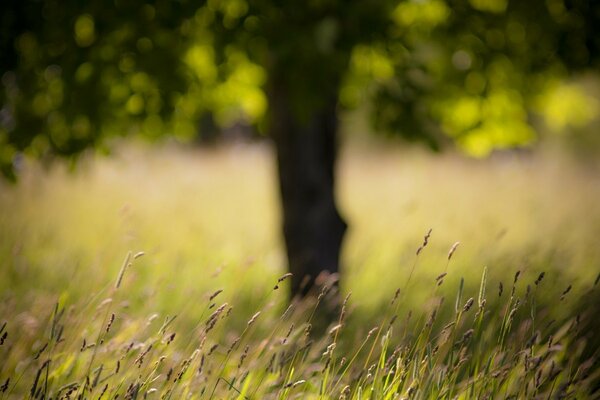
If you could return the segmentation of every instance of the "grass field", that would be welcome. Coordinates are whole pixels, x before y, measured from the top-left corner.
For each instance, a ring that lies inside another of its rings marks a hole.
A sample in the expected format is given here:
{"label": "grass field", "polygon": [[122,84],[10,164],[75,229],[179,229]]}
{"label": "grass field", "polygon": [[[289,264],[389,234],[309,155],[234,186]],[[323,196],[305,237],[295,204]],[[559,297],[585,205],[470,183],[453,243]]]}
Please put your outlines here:
{"label": "grass field", "polygon": [[[350,226],[344,249],[340,293],[346,301],[328,327],[312,330],[333,292],[288,308],[286,279],[273,289],[286,270],[279,230],[279,209],[273,155],[267,145],[233,145],[210,150],[125,144],[111,158],[85,158],[72,173],[62,164],[45,171],[33,164],[26,166],[17,186],[0,186],[0,399],[34,398],[309,399],[599,398],[600,369],[598,364],[600,295],[600,175],[598,165],[583,166],[555,154],[502,155],[485,161],[467,160],[452,154],[437,155],[385,145],[345,145],[338,171],[340,207]],[[416,254],[430,228],[427,246]]]}

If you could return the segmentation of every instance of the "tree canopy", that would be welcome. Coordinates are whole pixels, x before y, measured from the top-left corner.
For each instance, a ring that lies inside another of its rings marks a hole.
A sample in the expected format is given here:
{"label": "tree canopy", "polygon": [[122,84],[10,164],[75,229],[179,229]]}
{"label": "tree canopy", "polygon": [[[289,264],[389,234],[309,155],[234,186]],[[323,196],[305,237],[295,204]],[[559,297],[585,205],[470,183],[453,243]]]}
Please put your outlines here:
{"label": "tree canopy", "polygon": [[375,130],[424,141],[435,147],[452,141],[471,154],[482,156],[499,147],[514,147],[535,141],[531,114],[544,114],[560,125],[578,124],[596,116],[599,106],[578,89],[561,83],[576,71],[598,71],[600,4],[583,0],[423,0],[348,2],[337,0],[316,0],[296,2],[229,0],[210,0],[205,2],[157,0],[152,2],[130,0],[98,1],[53,0],[25,1],[9,0],[2,2],[0,41],[1,60],[0,163],[5,174],[12,173],[15,156],[23,152],[40,158],[51,154],[72,155],[87,147],[103,145],[105,138],[117,135],[174,136],[186,140],[201,134],[200,121],[208,114],[222,127],[240,120],[263,129],[269,107],[266,92],[273,79],[287,82],[293,107],[300,117],[307,115],[329,96],[338,96],[340,107],[368,107]]}

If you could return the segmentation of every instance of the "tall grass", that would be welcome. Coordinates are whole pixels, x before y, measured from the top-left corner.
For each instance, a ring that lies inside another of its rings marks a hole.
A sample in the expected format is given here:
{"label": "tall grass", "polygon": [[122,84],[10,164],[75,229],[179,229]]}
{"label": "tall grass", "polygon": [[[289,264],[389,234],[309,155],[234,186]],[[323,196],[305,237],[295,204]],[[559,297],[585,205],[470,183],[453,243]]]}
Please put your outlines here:
{"label": "tall grass", "polygon": [[0,197],[0,398],[189,398],[222,399],[317,398],[374,399],[415,398],[595,398],[598,394],[597,329],[600,215],[598,175],[559,159],[534,156],[523,160],[466,161],[449,156],[439,158],[394,150],[358,151],[351,147],[343,156],[339,172],[341,208],[351,223],[340,286],[333,285],[303,302],[288,303],[287,281],[278,233],[277,200],[272,161],[267,148],[232,148],[209,152],[132,147],[111,159],[86,161],[75,174],[56,168],[47,173],[29,165],[17,187],[2,187]]}
{"label": "tall grass", "polygon": [[[121,284],[128,268],[135,268],[135,260],[128,254],[114,285],[109,285],[78,305],[61,300],[48,312],[47,319],[26,335],[16,316],[11,316],[0,328],[3,383],[0,398],[202,398],[269,399],[305,398],[382,399],[407,398],[450,399],[463,398],[592,398],[600,377],[597,349],[591,348],[581,328],[594,316],[594,309],[572,317],[551,321],[546,308],[564,306],[565,298],[551,288],[541,289],[543,274],[534,282],[521,282],[517,272],[509,291],[495,294],[490,287],[484,267],[478,293],[466,292],[462,280],[454,295],[456,301],[444,301],[453,291],[438,280],[431,283],[430,294],[434,300],[432,309],[407,310],[403,300],[411,291],[400,290],[383,309],[374,327],[352,326],[351,297],[347,296],[337,317],[323,333],[311,333],[313,317],[336,296],[335,286],[324,286],[317,297],[294,302],[282,313],[261,319],[261,314],[287,298],[280,279],[271,290],[266,291],[260,308],[242,325],[230,322],[236,305],[221,301],[221,289],[192,300],[203,305],[203,312],[194,316],[198,323],[187,333],[177,323],[177,316],[153,315],[147,318],[129,309],[127,301],[133,289]],[[555,302],[536,308],[537,289],[555,293]],[[574,291],[586,295],[599,289],[597,280]]]}

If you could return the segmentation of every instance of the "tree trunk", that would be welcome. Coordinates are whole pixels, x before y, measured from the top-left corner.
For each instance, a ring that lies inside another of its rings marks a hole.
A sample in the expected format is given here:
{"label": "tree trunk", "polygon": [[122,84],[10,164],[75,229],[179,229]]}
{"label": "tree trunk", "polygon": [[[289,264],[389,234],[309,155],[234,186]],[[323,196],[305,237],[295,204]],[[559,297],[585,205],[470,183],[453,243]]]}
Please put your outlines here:
{"label": "tree trunk", "polygon": [[289,94],[284,86],[272,85],[269,92],[270,112],[270,133],[276,145],[283,223],[283,231],[289,266],[289,271],[293,274],[291,286],[292,295],[305,296],[314,285],[316,276],[325,271],[335,273],[339,271],[340,250],[346,226],[336,207],[334,193],[337,122],[336,108],[338,99],[334,96],[306,118],[299,117],[292,106]]}

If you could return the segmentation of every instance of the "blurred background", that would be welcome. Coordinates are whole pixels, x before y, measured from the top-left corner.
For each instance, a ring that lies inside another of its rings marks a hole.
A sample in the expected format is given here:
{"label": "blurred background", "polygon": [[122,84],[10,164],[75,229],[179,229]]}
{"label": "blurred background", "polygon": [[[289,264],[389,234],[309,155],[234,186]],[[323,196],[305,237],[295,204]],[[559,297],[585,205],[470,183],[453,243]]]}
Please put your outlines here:
{"label": "blurred background", "polygon": [[[342,289],[353,293],[365,315],[376,309],[408,275],[424,233],[433,228],[430,246],[418,262],[414,285],[429,285],[446,265],[447,253],[453,242],[461,242],[450,268],[449,283],[455,287],[461,276],[475,276],[466,284],[476,286],[484,264],[493,278],[508,283],[517,269],[536,277],[542,269],[557,286],[594,281],[599,269],[600,203],[600,90],[599,49],[600,3],[584,1],[432,0],[349,2],[329,0],[289,3],[261,0],[160,1],[5,1],[0,5],[0,163],[4,177],[0,185],[0,287],[5,306],[29,324],[36,324],[35,311],[60,298],[83,299],[99,285],[111,285],[128,250],[147,253],[128,277],[140,284],[130,297],[132,305],[167,313],[196,306],[188,301],[220,285],[253,304],[287,268],[280,195],[282,150],[288,138],[312,129],[323,135],[335,133],[338,152],[326,150],[337,179],[325,182],[335,189],[337,207],[349,226],[341,253]],[[427,295],[416,290],[407,302],[418,305]],[[331,117],[340,122],[329,130],[318,121]]]}

